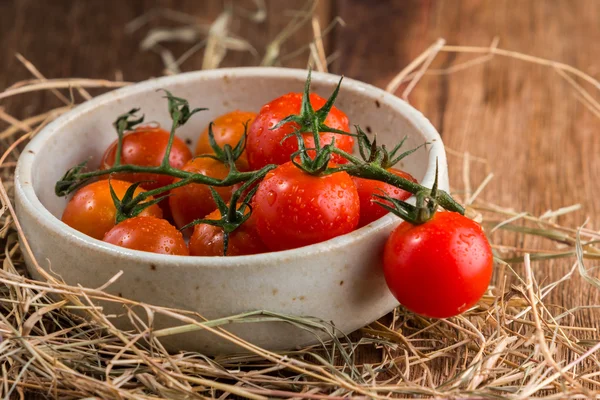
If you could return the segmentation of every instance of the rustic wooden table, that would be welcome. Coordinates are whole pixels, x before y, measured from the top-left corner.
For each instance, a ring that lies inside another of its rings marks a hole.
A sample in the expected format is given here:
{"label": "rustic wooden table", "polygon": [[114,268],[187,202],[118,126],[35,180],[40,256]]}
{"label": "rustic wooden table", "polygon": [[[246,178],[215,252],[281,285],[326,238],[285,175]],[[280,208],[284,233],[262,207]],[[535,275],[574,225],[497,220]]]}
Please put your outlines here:
{"label": "rustic wooden table", "polygon": [[[594,177],[600,174],[600,139],[596,131],[600,126],[598,118],[577,100],[571,87],[551,69],[497,56],[492,61],[449,75],[424,77],[409,97],[410,102],[424,113],[440,131],[447,146],[458,153],[466,152],[488,160],[488,166],[472,168],[472,184],[474,188],[492,171],[496,175],[480,196],[499,205],[539,214],[546,210],[581,203],[583,208],[562,218],[575,227],[591,216],[589,227],[598,227],[600,188]],[[497,35],[501,47],[571,64],[593,75],[598,75],[600,47],[600,2],[593,0],[511,1],[451,0],[374,0],[321,1],[316,10],[324,27],[335,16],[340,16],[347,24],[326,37],[326,51],[339,54],[329,71],[384,87],[394,75],[441,36],[450,44],[488,46]],[[207,21],[213,20],[222,10],[223,1],[88,0],[76,1],[0,0],[0,88],[31,76],[14,56],[16,52],[23,54],[48,77],[114,78],[120,75],[126,80],[135,81],[162,74],[163,65],[157,53],[139,51],[138,46],[148,28],[129,35],[124,32],[125,24],[152,7],[173,8]],[[283,1],[267,1],[268,19],[262,24],[244,24],[235,28],[263,53],[265,45],[290,21],[289,10],[302,8],[305,0]],[[577,276],[552,293],[551,302],[566,307],[600,303],[600,293]],[[21,118],[49,105],[56,100],[49,92],[0,103],[13,116]],[[572,266],[572,260],[535,263],[535,274],[539,280],[549,281],[564,275]],[[309,23],[282,47],[285,54],[309,42],[313,31]],[[463,190],[462,158],[450,154],[450,178],[456,190]],[[230,52],[223,65],[256,64],[260,60],[248,53]],[[440,54],[434,63],[438,68],[468,59],[464,55]],[[600,328],[599,316],[590,311],[578,313],[579,324]],[[181,65],[184,71],[202,68],[202,58],[200,52]],[[306,67],[306,54],[285,61],[286,66]],[[168,47],[179,55],[191,45],[177,43]],[[524,247],[536,247],[540,239],[525,238]]]}

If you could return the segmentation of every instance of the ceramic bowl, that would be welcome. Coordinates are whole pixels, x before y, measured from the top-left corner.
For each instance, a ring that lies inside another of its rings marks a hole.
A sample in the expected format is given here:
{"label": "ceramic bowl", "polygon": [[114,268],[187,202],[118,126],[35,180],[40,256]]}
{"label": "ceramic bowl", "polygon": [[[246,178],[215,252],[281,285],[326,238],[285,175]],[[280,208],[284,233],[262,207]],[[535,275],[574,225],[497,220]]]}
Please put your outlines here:
{"label": "ceramic bowl", "polygon": [[[54,195],[54,184],[68,168],[89,158],[92,169],[97,166],[104,149],[116,138],[112,123],[118,115],[134,107],[141,107],[147,121],[155,121],[164,126],[170,126],[166,103],[157,89],[162,88],[189,100],[191,106],[210,108],[194,117],[176,133],[194,147],[197,136],[216,116],[235,109],[258,111],[263,104],[288,92],[301,92],[308,72],[301,70],[275,68],[237,68],[195,72],[149,80],[101,95],[73,109],[40,131],[21,154],[15,177],[15,196],[17,215],[36,259],[41,266],[70,284],[94,288],[101,286],[122,270],[122,276],[105,290],[110,293],[150,304],[193,311],[209,319],[229,316],[252,310],[266,310],[285,314],[315,317],[333,323],[341,332],[348,333],[377,319],[392,310],[398,304],[386,287],[380,264],[382,248],[389,233],[400,221],[394,215],[388,215],[354,232],[317,244],[292,250],[249,256],[227,257],[197,257],[167,256],[124,249],[89,237],[62,223],[60,218],[68,199]],[[427,187],[434,182],[435,159],[439,161],[439,187],[448,190],[447,164],[443,144],[432,124],[419,112],[404,101],[373,86],[345,78],[336,104],[349,116],[351,124],[359,124],[368,132],[377,133],[378,141],[391,145],[407,135],[406,148],[416,147],[426,141],[430,143],[407,158],[401,166]],[[225,325],[226,329],[257,345],[273,350],[289,349],[317,341],[314,335],[285,322],[262,322]],[[171,351],[190,350],[213,354],[237,352],[240,348],[208,332],[195,332],[163,337],[162,342]],[[327,98],[340,78],[332,74],[314,73],[312,90]],[[177,321],[157,316],[153,323],[156,329],[180,325]],[[102,304],[105,314],[123,314],[123,307],[113,303]],[[124,328],[128,327],[127,318],[116,318],[115,325]],[[40,276],[27,258],[28,269],[35,278]]]}

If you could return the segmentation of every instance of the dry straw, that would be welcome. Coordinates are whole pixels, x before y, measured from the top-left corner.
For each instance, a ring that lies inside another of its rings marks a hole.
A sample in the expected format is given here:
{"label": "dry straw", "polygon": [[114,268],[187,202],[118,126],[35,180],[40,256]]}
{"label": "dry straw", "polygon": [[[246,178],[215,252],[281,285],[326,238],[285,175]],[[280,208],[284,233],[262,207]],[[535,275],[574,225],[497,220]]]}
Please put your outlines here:
{"label": "dry straw", "polygon": [[[494,243],[498,259],[497,268],[513,276],[514,285],[498,280],[478,305],[461,316],[445,320],[428,320],[398,308],[389,316],[348,337],[336,338],[334,328],[324,321],[260,312],[230,317],[227,321],[285,321],[300,328],[331,335],[328,343],[277,354],[250,344],[222,329],[223,320],[198,322],[192,313],[141,304],[104,293],[112,280],[99,289],[68,285],[47,274],[45,282],[29,279],[24,270],[23,253],[31,254],[25,237],[21,248],[16,238],[23,234],[11,204],[12,180],[20,143],[26,142],[48,123],[73,107],[74,90],[85,99],[91,97],[85,88],[116,88],[128,82],[85,79],[47,79],[21,55],[17,57],[35,78],[29,81],[18,82],[0,94],[2,100],[28,92],[50,91],[66,105],[19,121],[0,108],[0,118],[9,125],[0,135],[4,153],[0,160],[1,238],[4,249],[0,274],[0,396],[22,398],[31,392],[51,398],[233,398],[385,398],[391,396],[411,396],[469,398],[588,398],[600,396],[600,363],[596,354],[600,347],[595,328],[575,325],[575,314],[597,306],[583,304],[568,311],[547,302],[548,295],[575,274],[581,274],[593,286],[600,287],[598,279],[590,275],[583,262],[600,257],[596,247],[600,234],[590,229],[564,226],[555,222],[557,217],[580,208],[574,205],[537,216],[488,203],[477,197],[491,178],[491,174],[473,190],[470,175],[471,165],[486,160],[449,150],[450,155],[463,160],[463,202],[468,205],[468,215],[482,222],[489,232],[503,230],[519,236],[535,234],[557,244],[553,250],[517,247],[514,240]],[[150,31],[141,47],[154,50],[163,56],[166,74],[176,72],[185,60],[204,47],[204,67],[217,68],[228,50],[256,52],[250,43],[232,34],[231,21],[237,17],[260,23],[267,16],[263,1],[256,1],[257,10],[226,9],[215,21],[199,21],[187,15],[168,10],[155,10],[128,24],[128,31],[140,29],[152,18],[167,18],[182,24],[181,28]],[[488,47],[450,47],[440,39],[392,80],[387,89],[393,93],[405,82],[402,96],[406,98],[422,76],[429,74],[449,74],[501,56],[545,65],[565,79],[588,108],[600,115],[600,105],[576,79],[599,89],[599,82],[571,66],[499,48],[497,39]],[[183,330],[204,329],[238,345],[247,355],[210,358],[198,353],[167,354],[159,339]],[[310,21],[316,39],[304,48],[316,68],[327,71],[328,59],[321,39],[334,25],[323,29],[312,15],[314,4],[309,3],[267,48],[261,63],[265,65],[282,64],[287,56],[281,54],[281,44]],[[532,261],[559,258],[571,259],[574,267],[561,279],[541,285],[534,278]],[[99,299],[119,303],[138,329],[120,332],[92,301]],[[439,52],[476,53],[479,57],[441,71],[428,68]],[[177,39],[193,44],[189,51],[177,60],[160,42]],[[155,314],[168,315],[181,322],[179,326],[154,332],[151,322]],[[142,308],[149,318],[142,320],[134,310]],[[514,263],[523,263],[524,274],[517,274]],[[359,361],[357,355],[369,353],[368,361]],[[73,314],[74,310],[87,314],[85,320]]]}

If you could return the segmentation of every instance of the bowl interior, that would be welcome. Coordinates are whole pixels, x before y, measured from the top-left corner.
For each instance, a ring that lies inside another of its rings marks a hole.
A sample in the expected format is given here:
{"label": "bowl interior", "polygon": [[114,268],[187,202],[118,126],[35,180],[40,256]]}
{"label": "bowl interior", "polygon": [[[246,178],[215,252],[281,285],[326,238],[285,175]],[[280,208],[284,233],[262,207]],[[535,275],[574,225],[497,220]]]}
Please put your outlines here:
{"label": "bowl interior", "polygon": [[[57,197],[54,193],[54,184],[67,169],[87,159],[91,168],[97,167],[104,150],[117,137],[112,124],[116,117],[134,107],[140,107],[148,122],[155,122],[168,129],[170,125],[166,101],[157,89],[162,88],[169,90],[176,96],[186,98],[192,107],[205,107],[210,110],[198,113],[184,126],[177,131],[177,135],[186,141],[193,150],[199,133],[217,116],[236,109],[258,112],[263,104],[286,93],[302,91],[306,72],[302,70],[243,68],[186,74],[175,77],[156,79],[109,93],[81,106],[61,121],[50,126],[32,144],[31,153],[24,156],[34,156],[31,171],[32,184],[36,195],[44,207],[58,219],[61,215],[68,199]],[[377,133],[378,141],[393,146],[406,135],[405,150],[425,143],[427,133],[398,108],[399,104],[408,111],[419,114],[397,98],[366,84],[347,79],[343,82],[336,106],[348,115],[351,125],[358,124],[367,132]],[[400,166],[423,183],[430,161],[428,155],[429,150],[423,147],[403,161]],[[315,73],[311,90],[327,98],[337,84],[338,76]]]}

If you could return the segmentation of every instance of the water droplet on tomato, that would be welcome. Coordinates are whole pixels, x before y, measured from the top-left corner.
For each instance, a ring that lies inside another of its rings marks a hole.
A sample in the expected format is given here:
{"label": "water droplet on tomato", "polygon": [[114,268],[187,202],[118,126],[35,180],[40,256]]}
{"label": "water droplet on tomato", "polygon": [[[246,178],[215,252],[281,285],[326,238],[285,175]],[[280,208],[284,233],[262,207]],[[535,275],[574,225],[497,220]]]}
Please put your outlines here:
{"label": "water droplet on tomato", "polygon": [[461,233],[460,235],[459,233],[459,239],[465,244],[470,246],[471,240],[473,236],[474,235],[470,234]]}
{"label": "water droplet on tomato", "polygon": [[275,202],[277,197],[277,194],[273,191],[269,191],[267,194],[267,200],[268,204],[272,206]]}

